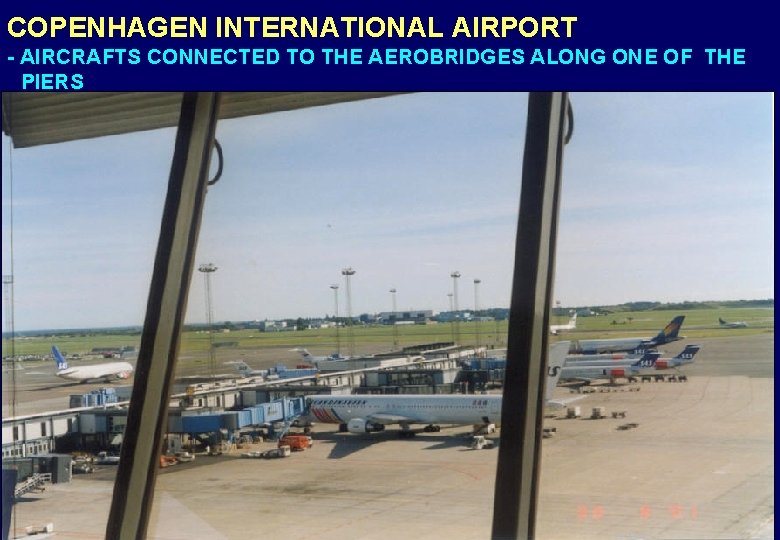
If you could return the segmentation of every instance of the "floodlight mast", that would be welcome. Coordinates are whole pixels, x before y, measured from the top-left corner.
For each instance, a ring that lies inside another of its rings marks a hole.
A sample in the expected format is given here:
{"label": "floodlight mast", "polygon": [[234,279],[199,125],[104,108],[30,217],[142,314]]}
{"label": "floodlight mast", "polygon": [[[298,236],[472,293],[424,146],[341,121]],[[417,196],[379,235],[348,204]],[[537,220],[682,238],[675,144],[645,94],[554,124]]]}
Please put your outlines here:
{"label": "floodlight mast", "polygon": [[336,339],[337,355],[341,357],[340,341],[339,320],[339,309],[338,294],[339,284],[333,284],[329,286],[334,292],[334,319],[336,331]]}
{"label": "floodlight mast", "polygon": [[397,291],[396,288],[392,288],[388,291],[392,294],[392,301],[393,317],[392,321],[393,327],[393,346],[394,350],[397,350],[399,346],[398,334],[397,315],[397,310],[396,295]]}
{"label": "floodlight mast", "polygon": [[453,279],[454,310],[455,322],[455,341],[458,345],[460,341],[459,320],[457,316],[457,313],[459,309],[458,300],[458,280],[461,276],[461,273],[458,271],[453,271],[450,275]]}
{"label": "floodlight mast", "polygon": [[349,356],[355,356],[355,344],[351,305],[351,277],[357,272],[350,267],[346,268],[342,269],[342,274],[345,278],[346,297],[347,307],[347,329],[349,352]]}
{"label": "floodlight mast", "polygon": [[480,321],[478,316],[479,304],[479,296],[478,291],[481,280],[477,278],[473,279],[474,287],[474,307],[475,323],[476,343],[476,347],[479,348],[480,346]]}
{"label": "floodlight mast", "polygon": [[211,288],[211,275],[219,268],[212,263],[206,263],[199,266],[198,271],[204,273],[205,289],[205,301],[207,324],[209,339],[209,372],[211,377],[215,378],[216,367],[213,332],[213,304]]}
{"label": "floodlight mast", "polygon": [[451,336],[453,344],[457,343],[456,342],[455,335],[455,316],[453,300],[453,293],[448,293],[447,295],[449,299],[450,321],[451,332]]}

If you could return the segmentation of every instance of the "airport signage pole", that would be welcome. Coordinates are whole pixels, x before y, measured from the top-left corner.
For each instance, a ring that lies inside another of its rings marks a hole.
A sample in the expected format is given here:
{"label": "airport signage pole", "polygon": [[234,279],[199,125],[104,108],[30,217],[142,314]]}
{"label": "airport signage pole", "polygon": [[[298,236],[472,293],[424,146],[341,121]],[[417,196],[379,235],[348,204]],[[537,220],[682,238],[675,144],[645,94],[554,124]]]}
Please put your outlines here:
{"label": "airport signage pole", "polygon": [[[530,92],[528,100],[528,113],[523,163],[520,207],[516,240],[515,263],[510,311],[505,385],[502,403],[502,428],[495,485],[492,539],[533,539],[535,532],[545,381],[547,374],[547,364],[549,316],[552,304],[552,292],[566,114],[570,112],[567,93],[546,93]],[[573,126],[569,117],[569,130]]]}
{"label": "airport signage pole", "polygon": [[163,436],[167,430],[168,406],[194,263],[195,252],[208,180],[210,159],[215,143],[214,135],[219,111],[220,94],[208,92],[183,94],[179,122],[147,306],[136,371],[121,453],[106,530],[106,537],[115,540],[145,539],[153,500]]}

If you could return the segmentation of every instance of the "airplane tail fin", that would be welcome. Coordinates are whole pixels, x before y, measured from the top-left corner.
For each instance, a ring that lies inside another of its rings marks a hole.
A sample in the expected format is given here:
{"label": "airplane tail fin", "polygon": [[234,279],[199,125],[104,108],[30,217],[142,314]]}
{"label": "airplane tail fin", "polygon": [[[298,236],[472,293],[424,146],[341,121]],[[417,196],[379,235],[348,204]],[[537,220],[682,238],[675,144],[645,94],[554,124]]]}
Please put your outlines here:
{"label": "airplane tail fin", "polygon": [[687,345],[676,357],[672,358],[675,362],[675,365],[680,365],[690,363],[692,363],[695,356],[701,348],[701,345]]}
{"label": "airplane tail fin", "polygon": [[678,335],[683,322],[686,316],[682,315],[674,318],[656,337],[653,341],[656,344],[662,344],[680,339]]}
{"label": "airplane tail fin", "polygon": [[661,353],[654,351],[645,351],[642,357],[633,364],[632,363],[632,367],[641,368],[649,368],[653,367],[660,356]]}
{"label": "airplane tail fin", "polygon": [[553,344],[550,348],[548,359],[548,364],[547,381],[545,389],[545,401],[551,401],[553,392],[557,385],[560,378],[560,374],[570,347],[570,341],[563,341]]}
{"label": "airplane tail fin", "polygon": [[721,318],[719,318],[719,323],[722,325],[724,325],[729,324]]}
{"label": "airplane tail fin", "polygon": [[571,318],[569,322],[569,325],[571,329],[576,329],[576,327],[577,313],[575,312]]}
{"label": "airplane tail fin", "polygon": [[571,345],[570,341],[563,341],[554,344],[550,349],[548,360],[548,373],[547,382],[545,390],[545,401],[546,407],[553,409],[560,409],[575,401],[583,399],[585,395],[554,399],[552,398],[554,389],[557,385],[560,378],[560,374]]}
{"label": "airplane tail fin", "polygon": [[647,353],[647,352],[656,350],[654,345],[647,341],[643,341],[632,350],[627,353],[630,355],[641,356]]}
{"label": "airplane tail fin", "polygon": [[59,350],[57,346],[52,346],[52,355],[56,364],[58,372],[63,370],[68,369],[68,364],[66,360]]}
{"label": "airplane tail fin", "polygon": [[309,361],[313,361],[313,358],[309,351],[305,348],[301,347],[297,347],[293,349],[290,350],[292,351],[300,353],[304,360]]}
{"label": "airplane tail fin", "polygon": [[240,361],[235,361],[235,369],[238,373],[242,374],[246,373],[250,371],[250,367],[243,361],[239,360]]}

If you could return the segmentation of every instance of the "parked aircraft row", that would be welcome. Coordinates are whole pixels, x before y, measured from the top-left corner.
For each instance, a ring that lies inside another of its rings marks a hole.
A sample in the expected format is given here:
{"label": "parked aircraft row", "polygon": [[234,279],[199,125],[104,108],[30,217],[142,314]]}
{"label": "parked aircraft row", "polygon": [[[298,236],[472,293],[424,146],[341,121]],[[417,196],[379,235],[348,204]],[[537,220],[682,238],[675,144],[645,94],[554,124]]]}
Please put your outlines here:
{"label": "parked aircraft row", "polygon": [[654,337],[639,337],[593,340],[588,340],[572,341],[570,352],[574,354],[596,354],[616,352],[625,352],[643,348],[648,349],[674,341],[681,339],[679,332],[686,316],[682,315],[676,317],[668,324]]}
{"label": "parked aircraft row", "polygon": [[[411,425],[425,424],[429,430],[438,430],[438,424],[473,425],[500,424],[501,420],[502,395],[348,395],[342,396],[320,395],[307,397],[307,415],[310,420],[340,425],[350,433],[367,433],[381,431],[388,425],[399,425],[404,433],[411,433]],[[545,402],[548,407],[559,408],[583,397],[578,396],[555,400],[552,395],[558,381],[570,343],[565,341],[552,345],[549,355],[547,379],[545,390]]]}
{"label": "parked aircraft row", "polygon": [[701,347],[697,345],[689,345],[676,356],[669,358],[661,358],[661,353],[654,351],[646,351],[640,355],[584,355],[568,356],[561,373],[561,380],[583,380],[588,381],[602,379],[614,379],[618,377],[635,377],[652,371],[676,368],[694,362],[694,357]]}
{"label": "parked aircraft row", "polygon": [[[581,366],[606,365],[616,367],[621,367],[634,364],[649,352],[656,352],[643,349],[640,349],[626,353],[617,353],[593,355],[568,355],[565,360],[564,367]],[[688,362],[682,362],[682,360],[687,360],[691,361],[695,355],[702,347],[696,344],[692,344],[686,346],[678,355],[673,358],[660,358],[660,352],[656,363],[656,369],[666,369],[669,367],[676,367]],[[679,364],[673,364],[671,360],[680,360]]]}

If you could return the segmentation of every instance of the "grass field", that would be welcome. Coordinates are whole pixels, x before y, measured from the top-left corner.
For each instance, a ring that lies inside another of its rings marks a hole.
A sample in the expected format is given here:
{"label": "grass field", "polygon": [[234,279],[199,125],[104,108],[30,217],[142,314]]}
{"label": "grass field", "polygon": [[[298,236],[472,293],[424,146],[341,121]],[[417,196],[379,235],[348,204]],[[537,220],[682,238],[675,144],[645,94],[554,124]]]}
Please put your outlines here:
{"label": "grass field", "polygon": [[[757,308],[626,312],[606,316],[578,318],[576,331],[563,333],[554,339],[591,339],[626,336],[653,336],[676,315],[686,315],[681,334],[689,338],[711,337],[765,333],[774,331],[774,310]],[[337,349],[336,329],[327,329],[265,333],[252,330],[245,330],[214,334],[214,344],[236,343],[223,351],[244,351],[270,349],[288,349],[299,346],[307,347],[313,354],[330,354]],[[474,323],[443,323],[424,325],[401,325],[396,328],[398,343],[400,347],[429,342],[453,341],[457,333],[461,344],[479,344],[499,348],[506,347],[507,321]],[[140,346],[140,335],[126,335],[86,331],[82,333],[47,337],[22,337],[15,340],[13,350],[16,355],[48,354],[53,344],[70,354],[84,354],[96,347]],[[352,330],[356,352],[387,350],[393,349],[394,329],[389,326],[354,326]],[[202,332],[184,332],[180,349],[181,354],[206,353],[209,349],[209,334]],[[735,329],[719,328],[718,317],[731,321],[746,321],[749,328]],[[339,337],[342,353],[349,350],[349,329],[339,328]],[[11,342],[3,339],[3,357],[11,354]],[[554,317],[550,324],[566,324],[568,317]]]}

